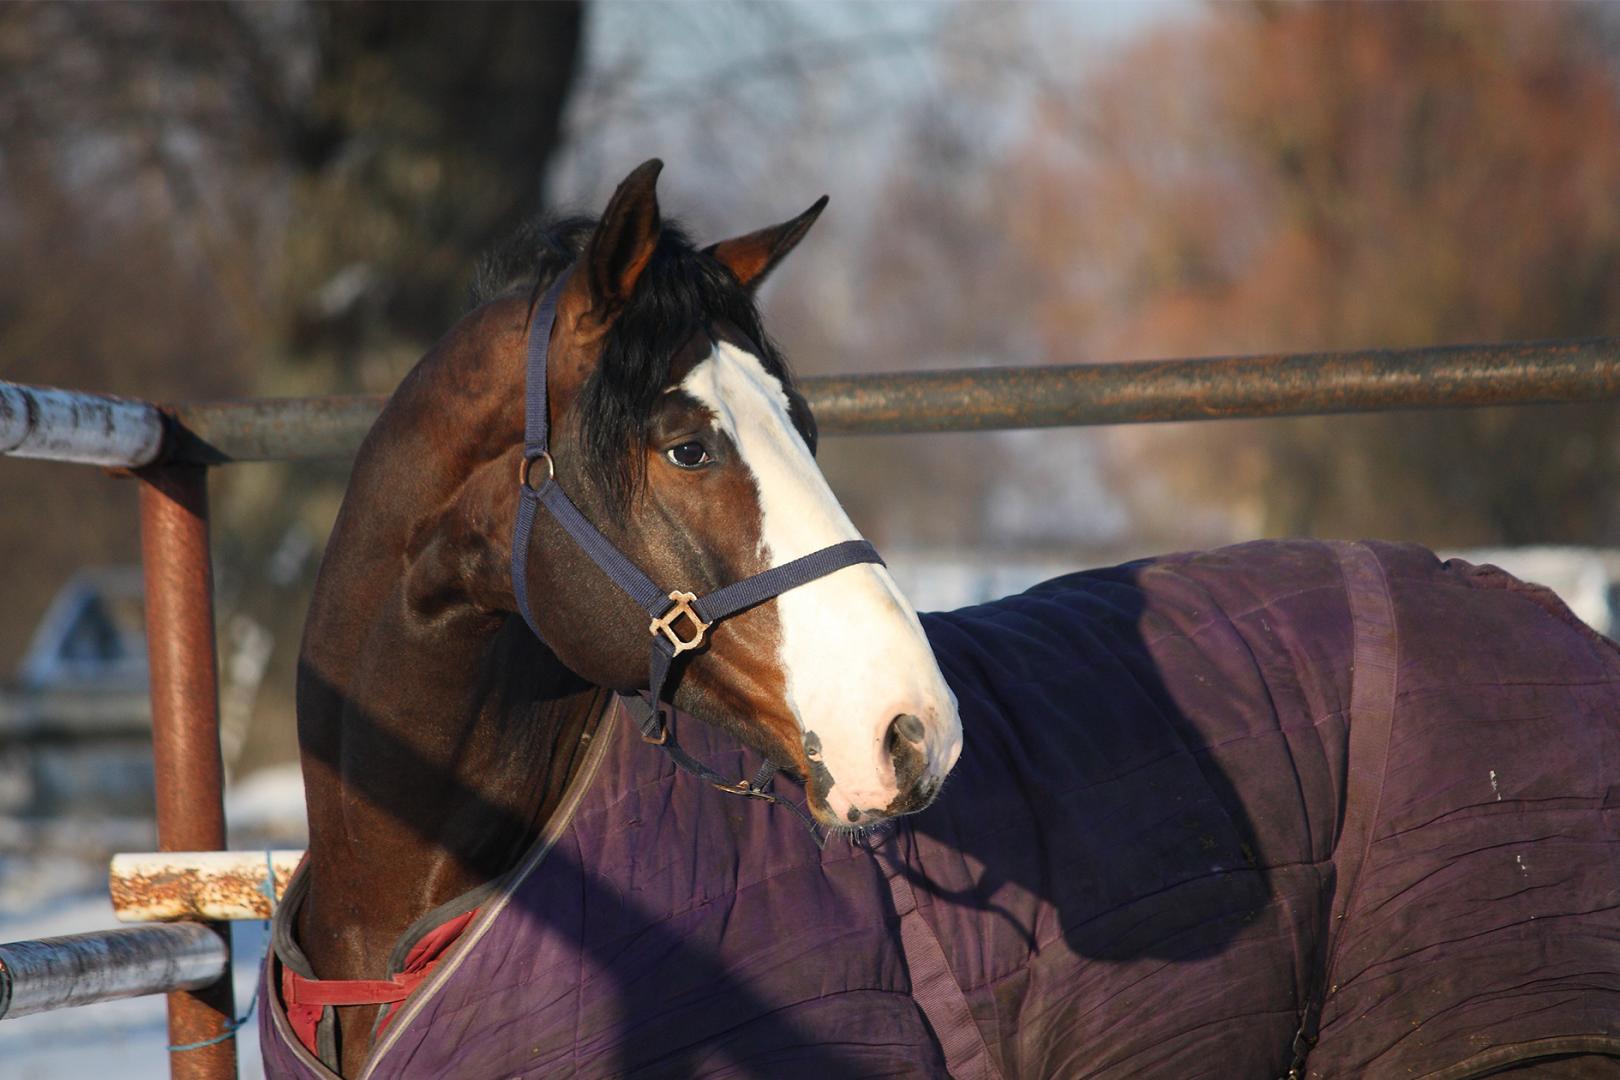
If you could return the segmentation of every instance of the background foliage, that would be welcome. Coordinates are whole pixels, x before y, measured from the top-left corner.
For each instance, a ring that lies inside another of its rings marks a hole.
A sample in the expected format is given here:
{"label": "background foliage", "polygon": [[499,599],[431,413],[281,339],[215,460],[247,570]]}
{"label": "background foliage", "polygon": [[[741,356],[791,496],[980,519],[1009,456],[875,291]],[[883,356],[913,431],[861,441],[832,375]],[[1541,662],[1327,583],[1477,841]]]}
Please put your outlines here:
{"label": "background foliage", "polygon": [[[1614,334],[1620,310],[1620,93],[1613,9],[1575,4],[753,4],[0,5],[0,263],[0,378],[167,398],[386,391],[461,311],[476,255],[537,207],[595,208],[629,166],[662,155],[664,205],[709,238],[788,218],[826,190],[833,208],[764,294],[769,321],[803,372],[849,371],[1390,346]],[[962,551],[988,561],[1033,551],[1074,564],[1274,534],[1385,535],[1447,546],[1540,542],[1613,543],[1620,520],[1620,415],[1608,405],[994,435],[827,441],[823,463],[859,525],[884,547]],[[289,671],[313,563],[341,494],[345,465],[226,469],[215,480],[222,609],[268,627],[276,644],[242,766],[290,751]],[[77,566],[137,559],[132,484],[69,467],[7,461],[0,473],[0,563],[9,611],[0,626],[0,670],[10,670],[48,598]]]}

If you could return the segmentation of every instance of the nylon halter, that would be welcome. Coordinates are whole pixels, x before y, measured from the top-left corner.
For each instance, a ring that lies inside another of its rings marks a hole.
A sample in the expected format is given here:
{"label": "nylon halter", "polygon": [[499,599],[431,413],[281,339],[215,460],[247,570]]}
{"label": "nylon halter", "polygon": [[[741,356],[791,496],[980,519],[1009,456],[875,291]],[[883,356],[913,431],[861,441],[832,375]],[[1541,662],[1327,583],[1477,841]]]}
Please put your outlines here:
{"label": "nylon halter", "polygon": [[[561,488],[549,450],[547,362],[557,303],[571,272],[566,269],[549,289],[533,314],[527,351],[526,380],[525,449],[518,477],[520,496],[512,550],[511,576],[518,608],[536,637],[545,642],[531,612],[527,587],[527,555],[538,507],[543,506],[599,568],[650,616],[649,668],[646,715],[639,724],[643,740],[662,748],[677,766],[724,792],[787,805],[816,832],[815,822],[801,806],[774,796],[768,788],[777,768],[768,761],[753,779],[729,780],[685,752],[677,743],[663,698],[676,656],[702,647],[708,632],[719,621],[850,565],[884,562],[873,546],[863,539],[840,542],[702,595],[678,588],[666,590],[656,584],[585,517]],[[536,465],[545,467],[536,487]],[[639,695],[620,694],[626,702]]]}

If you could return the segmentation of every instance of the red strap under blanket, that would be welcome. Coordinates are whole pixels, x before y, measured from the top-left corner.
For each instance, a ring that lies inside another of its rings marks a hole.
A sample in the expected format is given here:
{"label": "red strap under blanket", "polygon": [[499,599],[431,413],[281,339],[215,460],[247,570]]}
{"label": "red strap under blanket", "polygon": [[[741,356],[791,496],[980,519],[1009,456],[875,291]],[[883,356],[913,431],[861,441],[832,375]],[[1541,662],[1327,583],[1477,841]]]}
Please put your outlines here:
{"label": "red strap under blanket", "polygon": [[307,979],[290,970],[283,968],[283,1001],[288,1006],[344,1006],[393,1003],[403,1000],[431,970],[410,974],[403,974],[391,980],[315,980]]}
{"label": "red strap under blanket", "polygon": [[390,980],[330,980],[308,979],[282,965],[281,992],[286,1014],[295,1034],[310,1053],[316,1053],[317,1029],[324,1006],[389,1005],[376,1029],[379,1036],[392,1019],[397,1003],[403,1001],[432,971],[443,955],[458,938],[477,913],[476,909],[449,920],[422,937],[407,955],[402,971]]}

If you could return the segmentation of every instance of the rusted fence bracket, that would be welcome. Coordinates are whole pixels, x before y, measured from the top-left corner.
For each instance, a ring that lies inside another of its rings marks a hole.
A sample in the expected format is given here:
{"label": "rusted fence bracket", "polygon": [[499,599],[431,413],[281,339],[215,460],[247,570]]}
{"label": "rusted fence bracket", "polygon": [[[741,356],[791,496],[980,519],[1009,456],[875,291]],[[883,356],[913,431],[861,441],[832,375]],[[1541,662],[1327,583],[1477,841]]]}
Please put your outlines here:
{"label": "rusted fence bracket", "polygon": [[114,855],[109,867],[109,892],[116,918],[122,922],[164,922],[187,919],[214,921],[269,919],[273,912],[272,897],[279,902],[304,852],[296,850],[224,851],[129,853]]}

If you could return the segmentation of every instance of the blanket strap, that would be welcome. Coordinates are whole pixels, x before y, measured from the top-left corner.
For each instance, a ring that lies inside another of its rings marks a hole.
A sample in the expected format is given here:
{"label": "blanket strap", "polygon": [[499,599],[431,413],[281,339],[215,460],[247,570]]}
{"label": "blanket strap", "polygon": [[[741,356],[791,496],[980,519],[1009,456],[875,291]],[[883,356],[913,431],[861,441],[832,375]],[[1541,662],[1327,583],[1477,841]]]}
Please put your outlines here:
{"label": "blanket strap", "polygon": [[335,1050],[331,1060],[323,1053],[321,1025],[336,1022],[326,1018],[333,1007],[382,1004],[374,1026],[373,1040],[385,1030],[394,1017],[397,1006],[431,975],[439,961],[458,939],[479,912],[474,907],[440,924],[421,936],[410,949],[397,972],[386,979],[360,980],[322,980],[302,975],[283,962],[281,966],[281,998],[289,1026],[306,1050],[336,1072]]}
{"label": "blanket strap", "polygon": [[1001,1080],[1002,1075],[991,1055],[934,931],[918,909],[912,886],[902,869],[889,878],[892,901],[900,920],[901,942],[910,975],[913,996],[941,1045],[949,1074],[956,1080]]}
{"label": "blanket strap", "polygon": [[1343,820],[1333,854],[1335,872],[1324,962],[1305,1009],[1292,1047],[1294,1056],[1287,1080],[1304,1078],[1307,1054],[1316,1045],[1324,1003],[1338,987],[1331,981],[1344,940],[1343,927],[1354,896],[1357,879],[1367,860],[1382,794],[1391,737],[1396,689],[1398,639],[1392,602],[1382,566],[1373,550],[1361,543],[1332,542],[1341,565],[1354,636]]}

